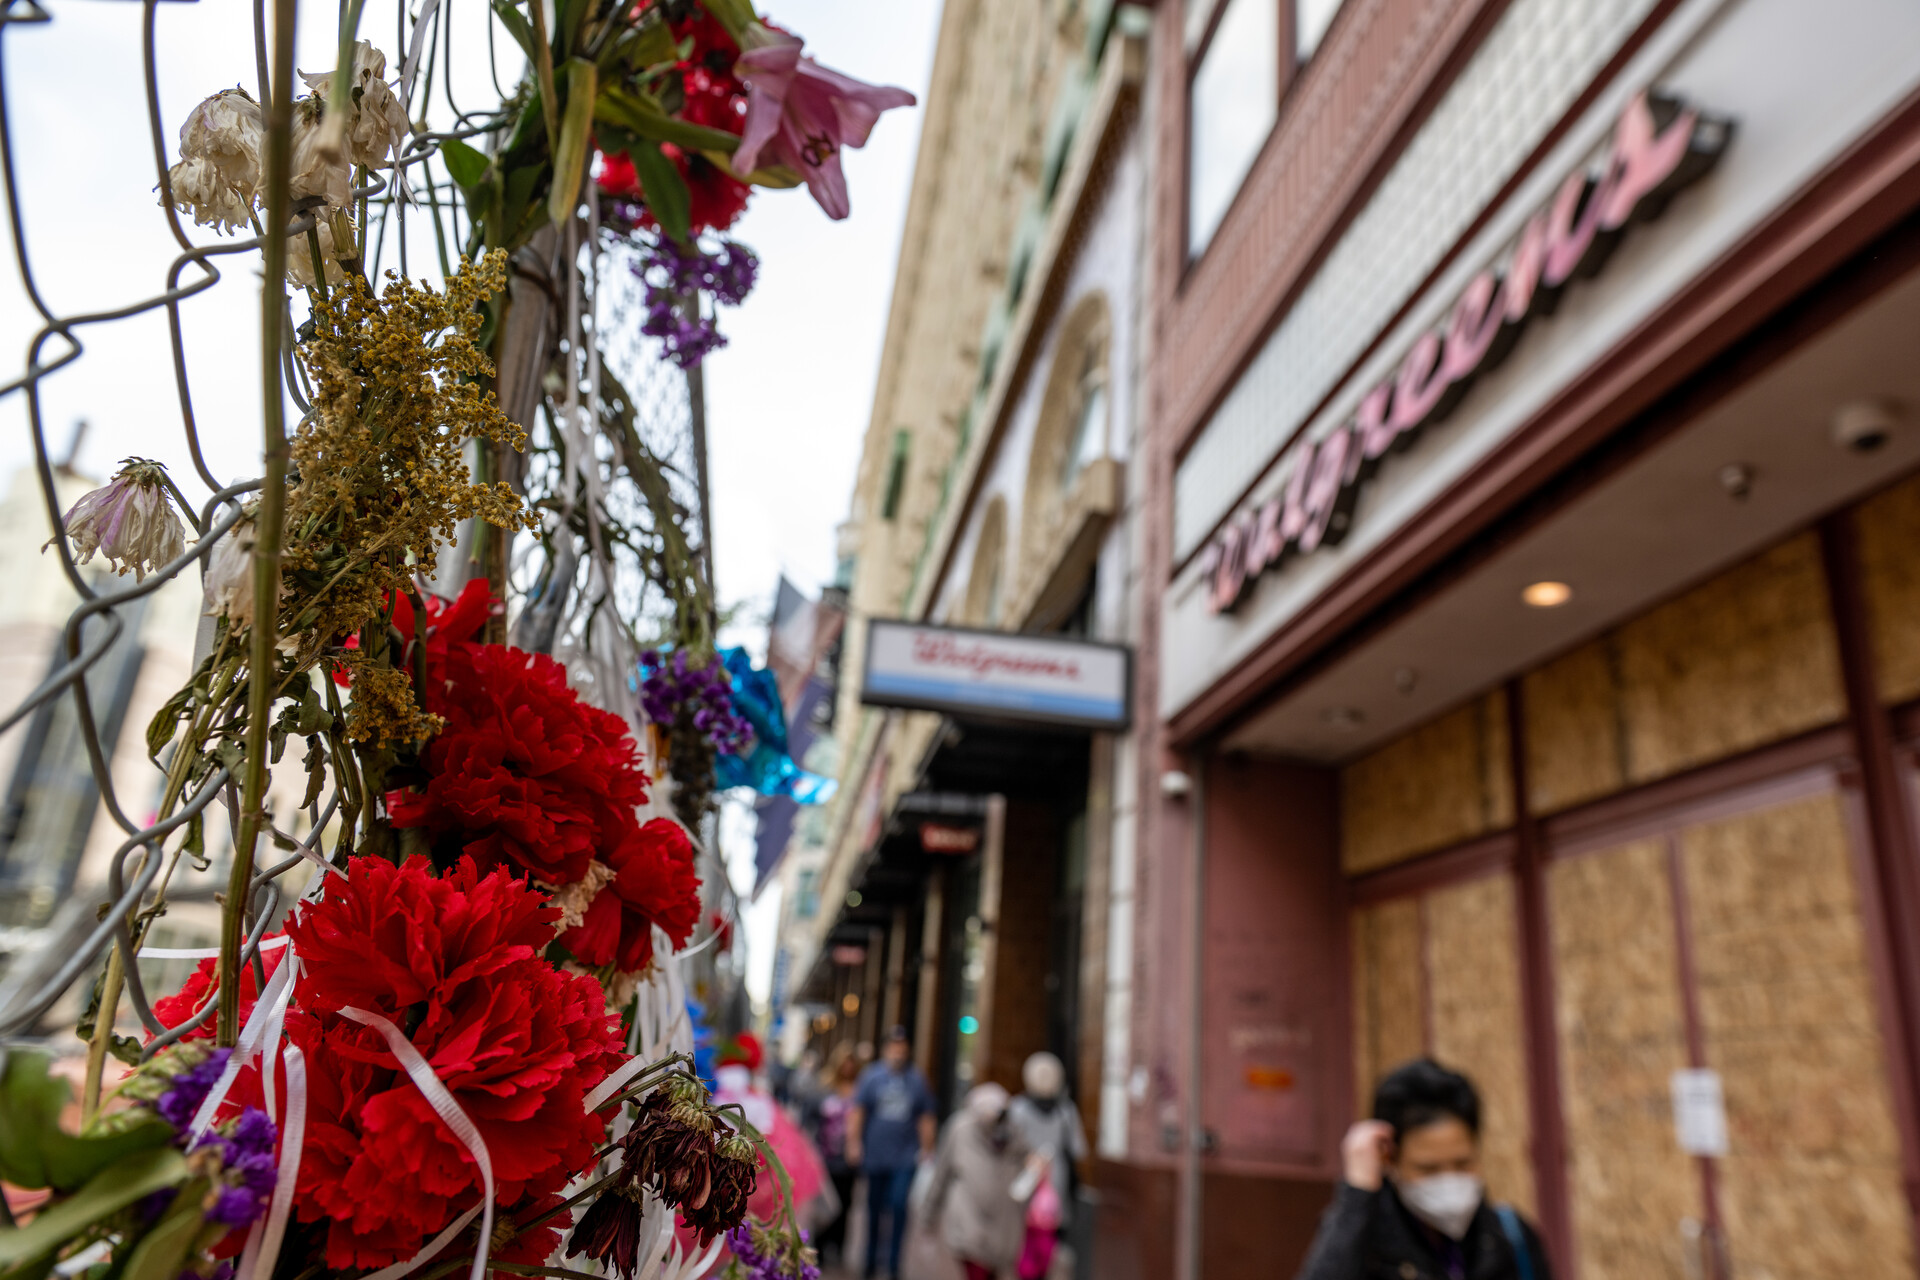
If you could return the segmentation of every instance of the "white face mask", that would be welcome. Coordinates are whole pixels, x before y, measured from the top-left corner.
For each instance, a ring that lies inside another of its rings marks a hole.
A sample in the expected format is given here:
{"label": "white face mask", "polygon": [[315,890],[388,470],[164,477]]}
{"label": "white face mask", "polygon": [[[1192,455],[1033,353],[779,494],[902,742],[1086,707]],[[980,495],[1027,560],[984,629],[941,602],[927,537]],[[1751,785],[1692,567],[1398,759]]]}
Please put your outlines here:
{"label": "white face mask", "polygon": [[1415,1180],[1397,1181],[1396,1186],[1401,1200],[1414,1215],[1451,1239],[1459,1240],[1464,1237],[1483,1199],[1485,1186],[1477,1174],[1450,1171]]}

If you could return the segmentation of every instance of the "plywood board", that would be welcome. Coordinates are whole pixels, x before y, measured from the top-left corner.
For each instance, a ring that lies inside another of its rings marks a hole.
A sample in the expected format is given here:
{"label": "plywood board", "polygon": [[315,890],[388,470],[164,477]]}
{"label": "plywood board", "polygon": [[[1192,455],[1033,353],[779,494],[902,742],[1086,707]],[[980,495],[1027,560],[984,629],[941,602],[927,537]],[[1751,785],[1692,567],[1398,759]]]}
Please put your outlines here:
{"label": "plywood board", "polygon": [[1723,1074],[1731,1153],[1720,1163],[1720,1200],[1736,1277],[1813,1280],[1842,1275],[1887,1280],[1914,1275],[1914,1251],[1882,1044],[1845,828],[1837,797],[1824,795],[1686,830],[1680,836],[1706,1060]]}
{"label": "plywood board", "polygon": [[1353,874],[1385,866],[1512,824],[1513,812],[1504,692],[1496,690],[1420,727],[1341,771],[1342,869]]}
{"label": "plywood board", "polygon": [[1672,897],[1664,842],[1650,839],[1550,864],[1548,886],[1573,1228],[1581,1280],[1685,1280],[1688,1274],[1681,1232],[1682,1220],[1703,1218],[1701,1182],[1691,1160],[1679,1150],[1672,1130],[1669,1083],[1672,1072],[1688,1065]]}
{"label": "plywood board", "polygon": [[1525,707],[1530,807],[1534,813],[1546,814],[1617,791],[1626,785],[1624,742],[1616,664],[1611,638],[1603,637],[1569,653],[1524,677],[1523,702]]}
{"label": "plywood board", "polygon": [[1860,505],[1855,513],[1862,578],[1881,693],[1887,702],[1902,702],[1920,695],[1920,557],[1914,553],[1920,546],[1920,475],[1903,481]]}
{"label": "plywood board", "polygon": [[1844,712],[1844,697],[1817,539],[1811,533],[1797,536],[1617,629],[1615,636],[1619,656],[1629,781],[1646,782],[1838,720]]}
{"label": "plywood board", "polygon": [[1522,1020],[1514,885],[1511,877],[1501,873],[1434,891],[1426,899],[1426,953],[1434,1057],[1473,1079],[1482,1094],[1482,1160],[1490,1194],[1532,1215],[1536,1205],[1535,1177],[1530,1154],[1529,1106]]}
{"label": "plywood board", "polygon": [[1355,1098],[1359,1115],[1370,1115],[1373,1091],[1380,1077],[1393,1068],[1425,1053],[1425,980],[1422,972],[1420,903],[1415,898],[1402,898],[1354,911],[1351,918],[1353,965]]}

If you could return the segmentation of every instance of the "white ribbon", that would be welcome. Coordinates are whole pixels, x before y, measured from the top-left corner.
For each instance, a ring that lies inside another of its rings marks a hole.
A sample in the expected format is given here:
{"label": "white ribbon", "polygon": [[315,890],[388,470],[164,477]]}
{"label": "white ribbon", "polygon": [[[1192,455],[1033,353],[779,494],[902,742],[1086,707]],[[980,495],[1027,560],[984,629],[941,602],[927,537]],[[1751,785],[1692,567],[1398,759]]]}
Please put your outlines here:
{"label": "white ribbon", "polygon": [[[423,1055],[392,1022],[378,1014],[352,1007],[341,1008],[340,1015],[380,1031],[393,1053],[432,1108],[470,1151],[480,1170],[484,1189],[480,1238],[470,1280],[484,1280],[493,1229],[495,1188],[489,1152],[477,1127],[441,1081]],[[364,1280],[395,1280],[432,1256],[458,1232],[452,1226],[413,1259],[384,1270]],[[461,1228],[472,1218],[471,1212],[455,1226]]]}
{"label": "white ribbon", "polygon": [[[218,958],[222,951],[218,948],[165,948],[143,947],[137,953],[138,959],[195,959]],[[264,952],[286,946],[291,942],[291,938],[284,935],[266,939],[259,943],[258,950]]]}
{"label": "white ribbon", "polygon": [[[276,1265],[290,1215],[303,1148],[307,1106],[306,1074],[303,1054],[297,1045],[289,1043],[282,1049],[287,1075],[287,1112],[280,1128],[280,1153],[275,1186],[266,1220],[251,1231],[239,1264],[237,1275],[252,1280],[268,1280]],[[271,1078],[272,1068],[270,1063],[263,1065],[267,1078]]]}
{"label": "white ribbon", "polygon": [[595,1111],[630,1081],[643,1072],[651,1064],[646,1058],[636,1055],[608,1076],[583,1099],[583,1110],[590,1113]]}
{"label": "white ribbon", "polygon": [[[400,97],[409,119],[413,119],[411,108],[411,94],[425,38],[440,0],[427,0],[414,26],[406,58],[400,73]],[[396,163],[395,170],[396,186],[403,186],[400,169]]]}
{"label": "white ribbon", "polygon": [[242,1068],[264,1046],[266,1027],[277,1024],[283,1018],[293,992],[293,977],[298,965],[297,954],[290,954],[275,971],[261,995],[219,1077],[190,1124],[188,1148],[192,1147],[209,1126]]}
{"label": "white ribbon", "polygon": [[361,1277],[360,1280],[399,1280],[432,1259],[475,1220],[481,1211],[481,1206],[476,1205],[459,1217],[411,1258],[391,1265],[369,1275]]}

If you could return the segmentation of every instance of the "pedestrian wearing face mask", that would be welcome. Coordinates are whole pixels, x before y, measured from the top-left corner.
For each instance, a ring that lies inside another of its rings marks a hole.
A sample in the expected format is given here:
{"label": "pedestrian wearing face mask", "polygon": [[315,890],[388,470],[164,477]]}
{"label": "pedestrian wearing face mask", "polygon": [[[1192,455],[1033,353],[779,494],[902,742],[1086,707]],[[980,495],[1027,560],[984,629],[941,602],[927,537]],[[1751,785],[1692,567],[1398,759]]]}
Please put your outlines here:
{"label": "pedestrian wearing face mask", "polygon": [[1536,1230],[1508,1206],[1488,1203],[1479,1171],[1480,1099],[1469,1079],[1427,1058],[1393,1070],[1376,1088],[1372,1119],[1353,1125],[1342,1143],[1343,1177],[1296,1280],[1552,1280],[1546,1254]]}
{"label": "pedestrian wearing face mask", "polygon": [[1013,1266],[1021,1255],[1026,1224],[1026,1203],[1011,1193],[1028,1165],[1030,1150],[1008,1117],[1009,1095],[1003,1087],[987,1082],[971,1089],[961,1110],[951,1118],[940,1141],[927,1210],[932,1229],[960,1263],[967,1280],[989,1280]]}
{"label": "pedestrian wearing face mask", "polygon": [[1036,1171],[1045,1177],[1049,1187],[1028,1200],[1028,1225],[1018,1272],[1019,1280],[1039,1280],[1050,1272],[1058,1239],[1070,1229],[1074,1198],[1074,1163],[1087,1157],[1087,1144],[1079,1114],[1067,1091],[1064,1064],[1052,1052],[1040,1051],[1025,1059],[1022,1076],[1024,1091],[1012,1100],[1008,1112],[1009,1120],[1043,1167]]}

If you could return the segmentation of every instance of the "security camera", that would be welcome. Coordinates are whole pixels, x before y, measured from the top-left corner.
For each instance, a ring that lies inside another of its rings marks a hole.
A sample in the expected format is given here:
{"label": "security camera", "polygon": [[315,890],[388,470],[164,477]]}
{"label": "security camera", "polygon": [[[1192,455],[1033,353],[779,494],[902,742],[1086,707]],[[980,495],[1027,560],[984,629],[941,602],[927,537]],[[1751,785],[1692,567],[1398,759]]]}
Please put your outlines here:
{"label": "security camera", "polygon": [[1836,445],[1857,454],[1869,454],[1877,451],[1887,443],[1900,423],[1900,414],[1897,408],[1883,401],[1863,400],[1848,403],[1834,413],[1831,424],[1832,437]]}

